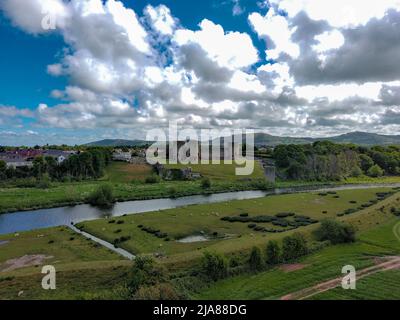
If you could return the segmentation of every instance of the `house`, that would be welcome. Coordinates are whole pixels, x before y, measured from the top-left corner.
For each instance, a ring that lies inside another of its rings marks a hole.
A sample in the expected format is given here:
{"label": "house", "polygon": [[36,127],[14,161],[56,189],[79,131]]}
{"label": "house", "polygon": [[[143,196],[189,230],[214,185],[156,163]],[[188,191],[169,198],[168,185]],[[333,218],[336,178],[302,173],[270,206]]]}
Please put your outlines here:
{"label": "house", "polygon": [[63,163],[66,160],[72,155],[76,153],[75,151],[71,151],[55,150],[46,150],[43,152],[43,156],[46,157],[50,157],[54,158],[57,162],[59,164]]}
{"label": "house", "polygon": [[121,161],[130,162],[132,158],[132,156],[131,152],[124,152],[120,150],[115,150],[112,156],[112,159],[115,161]]}
{"label": "house", "polygon": [[31,161],[27,161],[23,158],[15,155],[10,157],[6,157],[2,156],[0,160],[4,161],[6,164],[7,168],[13,168],[15,169],[21,167],[31,167],[33,166],[33,162]]}
{"label": "house", "polygon": [[165,180],[170,180],[168,181],[176,180],[180,181],[185,180],[192,180],[201,178],[201,174],[193,172],[191,167],[181,168],[165,168],[165,166],[161,164],[157,163],[157,164],[153,166],[155,171],[157,172],[159,176]]}

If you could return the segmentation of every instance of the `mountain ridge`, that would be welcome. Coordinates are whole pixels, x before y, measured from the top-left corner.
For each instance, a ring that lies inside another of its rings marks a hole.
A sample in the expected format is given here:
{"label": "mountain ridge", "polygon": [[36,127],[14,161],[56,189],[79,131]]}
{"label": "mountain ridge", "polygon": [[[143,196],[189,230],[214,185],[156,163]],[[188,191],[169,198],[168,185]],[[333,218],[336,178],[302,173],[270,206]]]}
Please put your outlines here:
{"label": "mountain ridge", "polygon": [[[281,144],[304,144],[313,143],[317,141],[331,141],[337,143],[349,143],[366,146],[383,145],[400,145],[400,135],[385,135],[373,133],[355,131],[335,136],[314,138],[310,137],[300,137],[280,136],[276,136],[264,133],[256,133],[254,139],[255,145],[262,146],[260,145],[275,146]],[[130,146],[139,146],[153,143],[143,140],[112,139],[103,139],[105,140],[95,141],[83,145],[86,146],[101,146],[105,147]]]}

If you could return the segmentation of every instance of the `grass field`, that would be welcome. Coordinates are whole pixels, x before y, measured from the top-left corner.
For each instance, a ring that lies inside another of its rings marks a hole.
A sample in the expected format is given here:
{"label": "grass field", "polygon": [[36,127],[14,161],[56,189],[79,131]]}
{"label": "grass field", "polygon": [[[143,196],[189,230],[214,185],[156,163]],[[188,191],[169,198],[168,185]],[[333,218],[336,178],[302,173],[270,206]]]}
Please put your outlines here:
{"label": "grass field", "polygon": [[219,164],[193,164],[187,165],[177,164],[171,165],[173,164],[166,165],[167,168],[180,169],[188,167],[192,168],[193,172],[199,173],[203,176],[208,177],[212,180],[219,181],[234,181],[246,179],[260,179],[264,178],[264,173],[259,162],[257,161],[253,161],[254,170],[252,174],[248,176],[240,176],[236,175],[236,168],[244,167],[233,164],[227,164],[223,163]]}
{"label": "grass field", "polygon": [[8,235],[0,235],[0,242],[5,241],[0,247],[0,270],[2,270],[1,266],[8,260],[20,257],[24,255],[33,255],[40,254],[53,258],[45,259],[50,264],[61,264],[77,262],[112,260],[116,260],[121,259],[119,255],[100,246],[75,233],[67,227],[58,227]]}
{"label": "grass field", "polygon": [[400,300],[400,270],[387,270],[389,271],[380,272],[365,278],[358,280],[356,290],[344,290],[340,288],[333,289],[310,298],[313,300]]}
{"label": "grass field", "polygon": [[153,169],[150,165],[140,164],[132,164],[124,162],[112,162],[106,169],[105,175],[103,179],[109,181],[113,183],[128,183],[136,181],[140,181],[142,182],[149,176],[153,173]]}
{"label": "grass field", "polygon": [[[256,232],[248,228],[246,223],[221,221],[220,218],[226,215],[232,216],[247,213],[251,216],[267,214],[271,215],[284,211],[291,211],[318,219],[328,217],[376,198],[376,192],[392,190],[391,188],[376,188],[364,190],[349,190],[323,196],[316,193],[307,193],[273,196],[259,199],[234,201],[207,205],[190,206],[178,209],[115,218],[113,223],[106,219],[83,223],[86,230],[110,241],[118,237],[128,235],[132,238],[121,246],[127,249],[142,253],[160,253],[165,255],[156,260],[167,265],[170,273],[180,270],[186,270],[196,263],[204,250],[213,250],[224,253],[246,253],[254,244],[263,248],[269,239],[280,239],[293,231],[273,234]],[[11,235],[0,236],[0,299],[125,299],[127,293],[124,287],[131,262],[123,259],[114,253],[87,240],[65,227],[59,227]],[[255,275],[243,275],[219,282],[212,286],[193,294],[192,298],[219,299],[274,299],[288,293],[317,283],[322,280],[337,276],[344,264],[352,264],[359,268],[370,266],[373,262],[373,257],[400,254],[400,242],[393,233],[393,225],[398,222],[390,212],[391,206],[400,207],[400,199],[396,194],[371,207],[340,218],[356,225],[360,231],[359,240],[354,244],[328,247],[317,253],[304,258],[300,262],[305,265],[304,269],[292,272],[286,272],[278,268]],[[45,264],[53,264],[57,271],[57,291],[43,291],[40,285],[42,277],[39,266]],[[186,244],[177,242],[173,239],[197,233],[201,231],[207,234],[218,233],[214,241]],[[165,241],[145,232],[138,228],[139,224],[158,227],[164,232],[168,232],[171,241]],[[8,271],[11,259],[18,259],[11,264],[22,263],[21,257],[43,255],[43,260],[29,263],[22,268]],[[297,229],[309,236],[315,225]],[[225,235],[231,236],[227,239],[218,238]],[[349,203],[354,200],[358,203]]]}
{"label": "grass field", "polygon": [[[373,265],[375,256],[387,256],[400,254],[400,243],[392,232],[393,226],[400,221],[392,217],[387,222],[359,235],[359,239],[355,244],[339,245],[326,248],[319,252],[298,261],[305,267],[300,270],[289,272],[277,268],[254,275],[244,275],[231,278],[216,283],[198,293],[194,298],[205,299],[278,299],[285,295],[317,284],[323,281],[342,276],[341,271],[343,266],[351,264],[358,269]],[[394,295],[399,298],[399,277],[392,284],[388,281],[400,273],[396,271],[388,274],[382,272],[359,281],[359,289],[351,293],[338,288],[319,295],[315,298],[354,298],[353,294],[361,298],[371,298],[374,294],[376,298],[387,299],[383,290],[392,291],[388,298]],[[387,279],[382,283],[378,283],[379,279]],[[382,291],[380,295],[376,295],[376,291]]]}
{"label": "grass field", "polygon": [[[125,273],[131,262],[123,259],[115,253],[77,234],[65,227],[59,227],[15,234],[0,236],[0,299],[70,299],[74,298],[81,299],[89,298],[93,295],[100,297],[112,291],[111,282],[122,283],[120,274]],[[57,290],[52,291],[42,290],[41,283],[42,276],[41,271],[41,265],[52,265],[56,268],[57,276]],[[17,294],[24,291],[19,298]]]}
{"label": "grass field", "polygon": [[[30,188],[0,188],[0,213],[24,210],[31,210],[71,205],[87,202],[89,196],[100,184],[111,183],[113,187],[115,196],[118,201],[138,200],[185,196],[198,194],[248,190],[258,190],[264,179],[262,169],[259,164],[255,162],[255,170],[251,176],[235,176],[235,165],[204,165],[192,166],[195,172],[199,172],[204,176],[210,177],[212,181],[211,188],[204,190],[200,181],[166,181],[154,184],[144,184],[145,177],[152,174],[151,167],[143,165],[134,165],[122,162],[113,162],[107,169],[104,177],[96,181],[88,181],[61,183],[53,183],[48,189]],[[339,182],[278,181],[275,187],[284,187],[355,183],[391,183],[400,182],[400,177],[385,177],[381,178],[360,178]]]}
{"label": "grass field", "polygon": [[[158,212],[130,215],[114,219],[104,219],[78,224],[86,231],[112,243],[119,237],[130,237],[119,246],[135,254],[161,254],[163,257],[162,261],[177,266],[199,258],[204,250],[214,250],[226,253],[233,253],[249,249],[254,245],[264,244],[270,239],[280,239],[284,236],[294,232],[293,230],[280,233],[272,233],[258,232],[248,228],[248,223],[222,221],[221,218],[227,216],[237,216],[247,213],[250,217],[264,215],[272,216],[281,212],[291,212],[319,220],[330,217],[334,217],[348,209],[357,209],[360,205],[376,199],[376,193],[391,190],[390,188],[376,188],[363,190],[347,190],[323,196],[316,193],[304,193],[274,196],[248,200],[241,200],[212,204],[191,206]],[[357,212],[342,218],[346,220],[350,220],[361,230],[373,227],[383,219],[373,210],[363,210],[363,218],[360,219]],[[211,241],[190,243],[180,243],[174,240],[189,236],[202,234],[208,236]],[[154,229],[166,234],[167,241],[142,230],[140,226]],[[257,223],[259,226],[282,231],[287,229],[267,223]],[[316,225],[302,227],[296,230],[312,230]]]}

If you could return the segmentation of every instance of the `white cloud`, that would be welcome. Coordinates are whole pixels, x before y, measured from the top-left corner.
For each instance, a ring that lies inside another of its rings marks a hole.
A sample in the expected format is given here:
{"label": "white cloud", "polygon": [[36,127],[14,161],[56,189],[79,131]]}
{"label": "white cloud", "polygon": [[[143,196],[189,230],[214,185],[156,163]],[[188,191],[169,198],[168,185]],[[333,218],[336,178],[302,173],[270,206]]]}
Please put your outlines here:
{"label": "white cloud", "polygon": [[162,34],[171,36],[173,34],[176,27],[176,21],[172,16],[169,8],[164,5],[160,5],[156,7],[149,5],[145,9],[145,14],[148,16],[151,23],[155,29]]}
{"label": "white cloud", "polygon": [[[366,125],[377,129],[384,113],[387,121],[394,121],[398,99],[398,84],[390,81],[396,79],[396,72],[381,80],[382,73],[372,80],[365,78],[363,71],[357,76],[358,84],[353,83],[353,72],[346,65],[355,66],[353,43],[361,58],[373,56],[375,50],[381,52],[386,48],[396,57],[396,51],[390,50],[390,40],[394,40],[391,26],[399,19],[398,14],[390,13],[380,20],[369,20],[373,17],[380,17],[393,2],[385,0],[383,5],[376,5],[359,12],[359,3],[345,2],[356,11],[357,17],[353,19],[341,14],[345,9],[343,1],[330,1],[321,5],[311,1],[272,1],[275,6],[264,15],[256,12],[249,15],[248,20],[255,32],[267,43],[266,57],[277,61],[261,61],[251,37],[245,32],[231,31],[205,18],[195,30],[185,29],[166,6],[147,6],[142,16],[117,0],[54,0],[55,10],[46,1],[33,0],[29,2],[30,14],[22,11],[22,0],[3,0],[2,8],[14,24],[31,33],[43,33],[39,25],[42,7],[47,6],[61,19],[57,23],[57,31],[64,38],[66,50],[46,68],[49,75],[66,77],[69,82],[65,88],[53,88],[51,96],[61,101],[52,107],[41,103],[35,112],[24,109],[0,106],[0,122],[3,126],[8,120],[37,115],[38,126],[76,129],[81,128],[129,130],[142,133],[146,128],[166,126],[168,120],[175,119],[187,126],[222,126],[272,128],[273,133],[303,135],[308,132],[314,133],[361,128]],[[351,74],[344,81],[337,71],[341,65]],[[347,28],[348,24],[365,23],[365,27]],[[288,16],[277,10],[277,6],[289,11]],[[303,73],[306,80],[302,83],[298,76]],[[332,70],[321,61],[334,66]],[[330,79],[326,74],[329,70],[332,74]],[[383,20],[385,28],[379,28]]]}
{"label": "white cloud", "polygon": [[319,53],[322,53],[333,49],[337,49],[339,48],[344,44],[345,40],[341,32],[337,30],[332,30],[334,31],[328,31],[316,36],[315,37],[315,41],[316,39],[319,43],[315,45],[314,44],[313,49]]}
{"label": "white cloud", "polygon": [[335,27],[342,27],[350,25],[366,24],[371,18],[381,19],[387,10],[391,8],[400,9],[400,0],[381,0],[377,1],[353,0],[338,0],[332,1],[310,0],[270,0],[270,4],[276,4],[279,8],[288,12],[289,17],[293,17],[301,11],[305,11],[313,20],[325,20],[329,22],[329,24]]}
{"label": "white cloud", "polygon": [[65,27],[66,21],[70,15],[68,8],[62,0],[3,0],[0,4],[0,9],[2,9],[15,25],[30,33],[36,34],[49,32],[48,29],[43,28],[43,23],[44,19],[53,19],[57,28],[61,28]]}
{"label": "white cloud", "polygon": [[323,85],[315,86],[296,86],[296,92],[299,97],[307,99],[309,101],[319,98],[326,98],[330,101],[337,101],[344,100],[350,97],[357,96],[373,100],[377,100],[379,96],[382,84],[374,82],[372,83],[366,83],[362,85],[354,84]]}
{"label": "white cloud", "polygon": [[174,41],[178,46],[182,46],[193,43],[198,44],[207,54],[209,58],[216,62],[219,66],[231,69],[244,68],[252,65],[258,61],[258,50],[255,48],[249,35],[245,33],[235,32],[225,32],[222,26],[213,23],[212,21],[205,19],[200,24],[201,31],[194,31],[183,29],[177,30],[174,37]]}
{"label": "white cloud", "polygon": [[[266,51],[267,57],[271,59],[278,59],[281,53],[285,53],[294,58],[298,58],[300,51],[298,45],[291,41],[291,37],[294,31],[290,27],[286,18],[276,13],[272,7],[264,17],[258,13],[253,13],[249,15],[249,21],[255,31],[260,38],[267,37],[266,41],[268,49]],[[273,40],[271,44],[269,40]]]}

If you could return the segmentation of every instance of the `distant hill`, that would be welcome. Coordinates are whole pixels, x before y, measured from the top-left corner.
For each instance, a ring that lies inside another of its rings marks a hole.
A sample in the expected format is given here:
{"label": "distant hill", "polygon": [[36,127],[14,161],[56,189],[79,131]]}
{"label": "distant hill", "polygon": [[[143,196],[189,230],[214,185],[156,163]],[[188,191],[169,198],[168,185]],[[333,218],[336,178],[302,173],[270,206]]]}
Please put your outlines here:
{"label": "distant hill", "polygon": [[149,142],[142,140],[134,140],[114,139],[105,139],[103,140],[97,141],[85,144],[85,146],[109,147],[129,147],[145,145],[149,143]]}
{"label": "distant hill", "polygon": [[264,145],[275,146],[281,144],[303,144],[312,143],[318,141],[331,141],[337,143],[350,143],[358,145],[370,146],[377,145],[400,145],[400,135],[382,135],[373,133],[359,132],[354,132],[345,134],[331,137],[317,138],[307,138],[279,137],[261,133],[255,135],[255,145]]}
{"label": "distant hill", "polygon": [[[259,146],[261,145],[274,146],[282,144],[303,144],[312,143],[318,141],[331,141],[337,143],[350,143],[367,146],[380,145],[400,145],[400,135],[382,135],[373,133],[359,132],[354,132],[331,137],[316,138],[304,137],[297,137],[275,136],[263,133],[256,133],[254,138],[255,144]],[[142,140],[107,139],[86,144],[85,146],[102,146],[106,147],[127,146],[138,146],[153,143]]]}
{"label": "distant hill", "polygon": [[334,142],[341,143],[352,143],[360,145],[400,145],[400,135],[382,135],[373,133],[359,132],[354,132],[328,138],[324,139]]}

